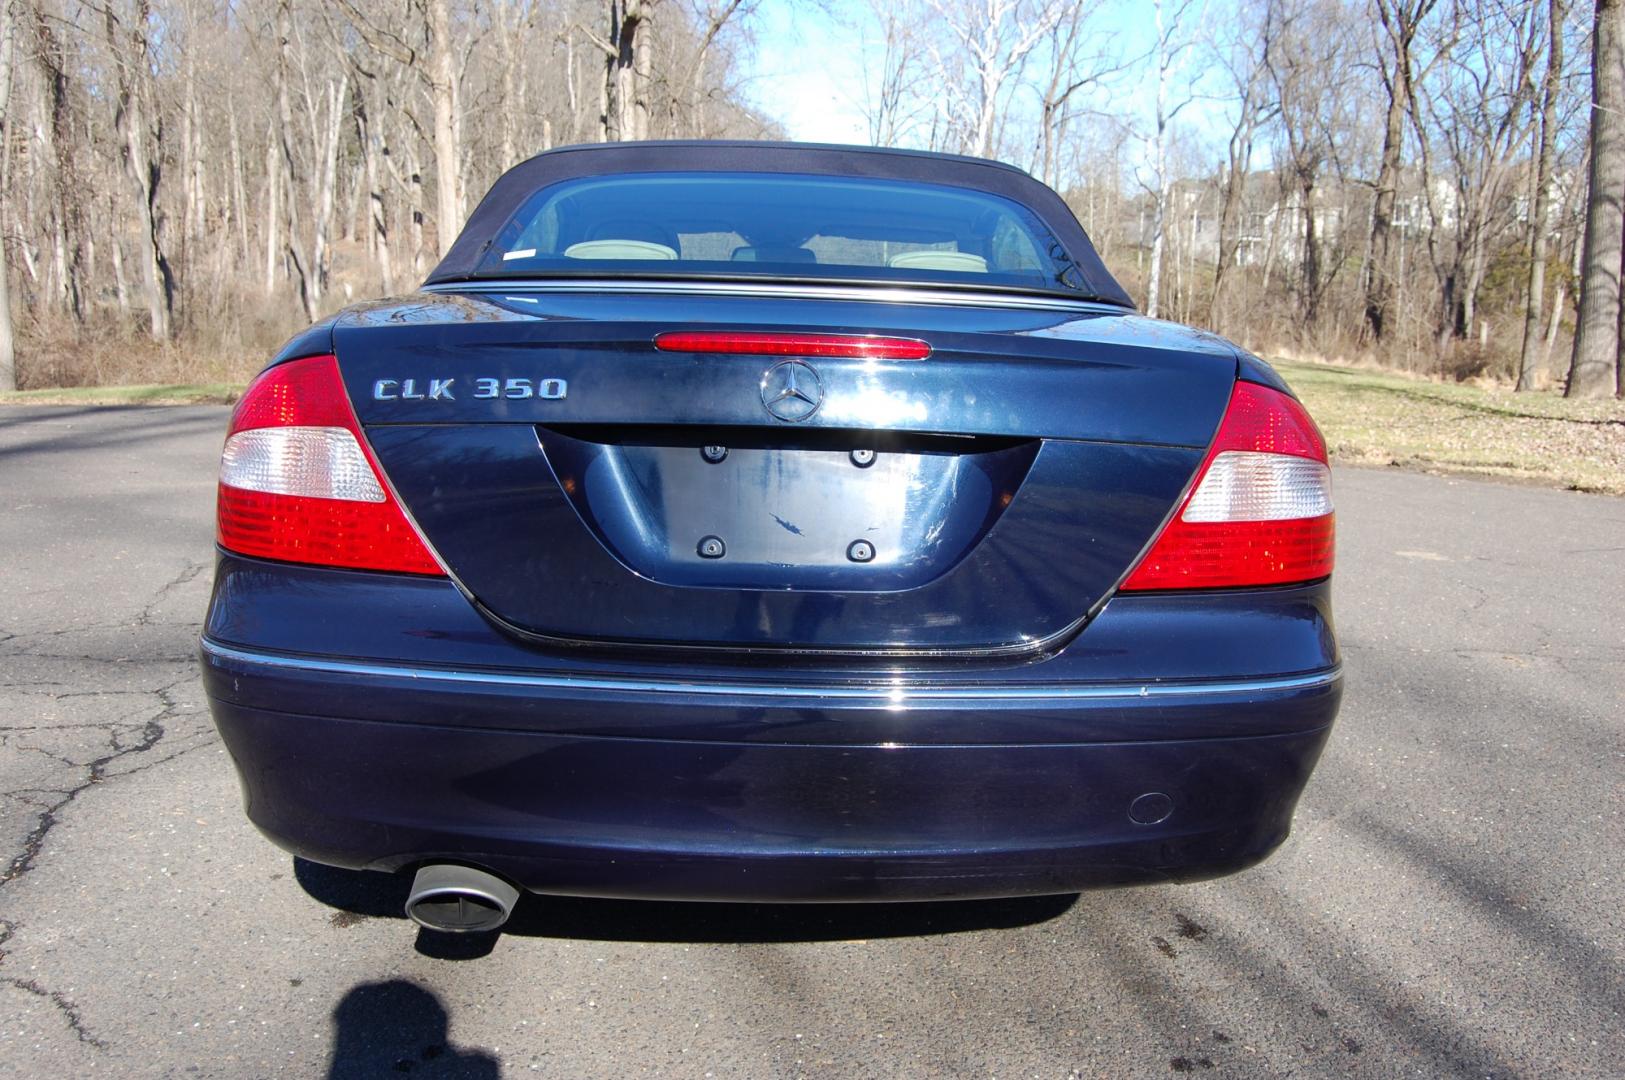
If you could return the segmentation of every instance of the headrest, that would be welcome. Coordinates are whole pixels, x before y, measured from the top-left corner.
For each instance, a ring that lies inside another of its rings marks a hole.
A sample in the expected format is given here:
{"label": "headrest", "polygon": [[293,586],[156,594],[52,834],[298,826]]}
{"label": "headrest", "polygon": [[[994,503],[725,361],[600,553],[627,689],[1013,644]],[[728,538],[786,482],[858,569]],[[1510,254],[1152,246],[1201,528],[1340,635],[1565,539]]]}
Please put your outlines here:
{"label": "headrest", "polygon": [[988,268],[986,258],[970,253],[953,251],[918,250],[892,256],[888,261],[889,267],[896,268],[981,273],[986,273]]}
{"label": "headrest", "polygon": [[563,253],[566,258],[590,260],[678,260],[677,251],[666,245],[646,241],[623,239],[603,239],[576,243],[566,248]]}

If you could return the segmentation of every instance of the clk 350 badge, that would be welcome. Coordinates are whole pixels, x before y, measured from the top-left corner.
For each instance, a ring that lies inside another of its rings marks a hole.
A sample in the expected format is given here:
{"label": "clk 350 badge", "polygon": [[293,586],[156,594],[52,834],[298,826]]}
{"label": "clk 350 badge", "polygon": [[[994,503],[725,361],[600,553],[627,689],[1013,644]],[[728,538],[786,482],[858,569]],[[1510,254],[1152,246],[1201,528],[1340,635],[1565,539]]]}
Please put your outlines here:
{"label": "clk 350 badge", "polygon": [[[473,388],[469,396],[475,399],[526,399],[561,400],[567,396],[567,381],[559,378],[532,379],[528,378],[476,378],[469,381]],[[457,378],[431,378],[425,382],[410,378],[401,380],[381,379],[374,383],[373,400],[447,401],[456,400],[455,386]]]}

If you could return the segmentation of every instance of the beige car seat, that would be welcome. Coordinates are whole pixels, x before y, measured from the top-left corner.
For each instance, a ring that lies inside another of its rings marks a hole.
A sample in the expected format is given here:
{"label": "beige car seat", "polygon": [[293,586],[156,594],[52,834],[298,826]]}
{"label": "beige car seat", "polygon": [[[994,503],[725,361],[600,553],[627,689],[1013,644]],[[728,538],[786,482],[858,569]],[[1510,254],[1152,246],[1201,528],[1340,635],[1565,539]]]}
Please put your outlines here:
{"label": "beige car seat", "polygon": [[589,260],[630,260],[675,261],[678,257],[676,250],[667,245],[646,241],[623,239],[602,239],[576,243],[566,248],[563,253],[566,258]]}

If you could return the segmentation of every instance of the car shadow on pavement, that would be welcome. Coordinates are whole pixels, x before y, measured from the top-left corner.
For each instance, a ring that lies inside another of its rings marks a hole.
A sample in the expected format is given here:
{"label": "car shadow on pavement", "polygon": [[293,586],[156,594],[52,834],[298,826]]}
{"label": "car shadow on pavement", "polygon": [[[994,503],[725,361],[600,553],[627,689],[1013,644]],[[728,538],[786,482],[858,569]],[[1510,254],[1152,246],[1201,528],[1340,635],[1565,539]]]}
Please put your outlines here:
{"label": "car shadow on pavement", "polygon": [[[1078,899],[1074,894],[991,900],[961,900],[918,903],[777,904],[667,902],[526,895],[500,933],[520,937],[666,943],[777,943],[910,937],[1031,926],[1065,915]],[[341,912],[369,917],[405,919],[404,906],[410,882],[405,876],[334,868],[294,858],[294,878],[310,897]],[[499,933],[457,935],[418,930],[417,949],[423,954],[444,959],[470,959],[489,954]]]}
{"label": "car shadow on pavement", "polygon": [[449,1042],[448,1012],[435,994],[409,981],[394,979],[355,986],[340,1000],[333,1013],[335,1033],[327,1080],[359,1080],[404,1074],[454,1077],[460,1080],[494,1080],[501,1075],[500,1063],[496,1057],[479,1050],[460,1050]]}

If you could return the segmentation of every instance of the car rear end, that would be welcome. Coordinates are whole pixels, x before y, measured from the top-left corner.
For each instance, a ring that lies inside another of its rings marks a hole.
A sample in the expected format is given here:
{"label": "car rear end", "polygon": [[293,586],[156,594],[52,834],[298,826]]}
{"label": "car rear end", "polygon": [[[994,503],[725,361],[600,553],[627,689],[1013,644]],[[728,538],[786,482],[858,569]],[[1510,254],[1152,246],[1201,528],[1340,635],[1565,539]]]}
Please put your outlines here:
{"label": "car rear end", "polygon": [[[1250,866],[1280,843],[1336,712],[1341,683],[1329,603],[1333,519],[1324,446],[1306,413],[1268,369],[1222,341],[1081,298],[939,285],[929,275],[997,265],[998,252],[962,239],[886,256],[885,270],[928,275],[919,283],[759,280],[475,278],[444,283],[406,302],[357,309],[299,339],[249,390],[234,415],[221,466],[219,564],[203,645],[206,686],[255,823],[284,848],[321,863],[389,871],[444,865],[475,868],[527,890],[595,896],[784,900],[915,899],[1022,894],[1211,876]],[[618,223],[615,237],[553,237],[566,259],[620,261],[676,246]],[[794,262],[765,230],[731,252]]]}

